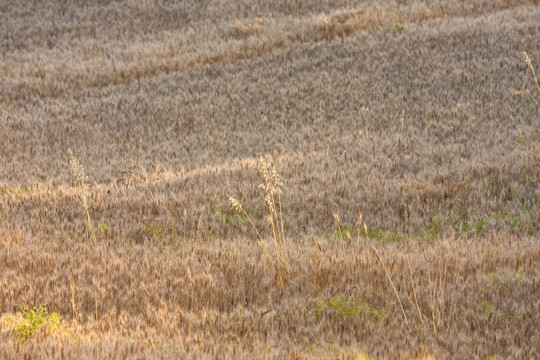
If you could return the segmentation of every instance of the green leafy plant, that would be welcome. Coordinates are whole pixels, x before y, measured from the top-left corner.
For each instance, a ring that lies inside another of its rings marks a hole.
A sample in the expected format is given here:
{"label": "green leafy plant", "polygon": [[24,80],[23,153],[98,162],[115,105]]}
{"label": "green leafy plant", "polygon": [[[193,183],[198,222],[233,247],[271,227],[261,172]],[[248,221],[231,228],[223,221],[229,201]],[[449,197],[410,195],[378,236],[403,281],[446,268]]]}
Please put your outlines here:
{"label": "green leafy plant", "polygon": [[466,233],[470,232],[474,230],[477,234],[479,234],[483,232],[488,223],[487,220],[479,220],[465,227],[463,231]]}
{"label": "green leafy plant", "polygon": [[529,224],[527,230],[527,231],[529,235],[533,235],[537,233],[538,231],[538,229],[534,224],[532,220],[532,216],[530,214],[529,217]]}
{"label": "green leafy plant", "polygon": [[526,147],[527,142],[523,134],[519,134],[515,140],[517,144],[523,147]]}
{"label": "green leafy plant", "polygon": [[36,335],[41,332],[46,328],[47,328],[53,333],[57,332],[62,329],[61,318],[56,312],[48,313],[46,306],[43,306],[30,308],[22,307],[22,319],[17,326],[15,334],[21,339],[26,340]]}
{"label": "green leafy plant", "polygon": [[488,224],[486,220],[481,220],[477,222],[476,222],[474,226],[476,233],[480,233],[483,232],[483,231],[487,224]]}
{"label": "green leafy plant", "polygon": [[515,273],[506,276],[502,278],[494,273],[488,275],[488,285],[492,287],[506,287],[512,285],[516,285],[522,282],[524,276],[522,271],[519,268]]}
{"label": "green leafy plant", "polygon": [[436,214],[432,219],[432,223],[430,227],[423,231],[422,235],[422,239],[428,241],[432,241],[436,239],[438,237],[441,230],[441,222],[442,218],[441,214]]}
{"label": "green leafy plant", "polygon": [[499,211],[494,213],[493,213],[492,217],[496,220],[503,220],[507,218],[512,215],[509,212],[505,211]]}
{"label": "green leafy plant", "polygon": [[339,316],[343,318],[352,318],[357,316],[359,310],[354,303],[349,300],[351,299],[343,299],[339,297],[335,297],[330,299],[326,304],[327,308],[336,311]]}
{"label": "green leafy plant", "polygon": [[399,238],[397,234],[391,231],[388,231],[379,229],[379,230],[372,231],[368,232],[368,237],[376,241],[384,243],[388,243],[395,242],[399,241]]}
{"label": "green leafy plant", "polygon": [[221,217],[226,224],[232,223],[237,224],[242,223],[245,219],[243,216],[237,213],[235,214],[230,214],[224,210],[223,209],[222,207],[215,203],[214,208],[215,212]]}
{"label": "green leafy plant", "polygon": [[511,221],[510,222],[510,227],[513,229],[518,229],[521,224],[521,219],[517,217],[513,217]]}
{"label": "green leafy plant", "polygon": [[510,183],[512,184],[509,184],[510,187],[512,192],[512,196],[513,200],[514,200],[518,199],[519,195],[518,188],[516,184]]}
{"label": "green leafy plant", "polygon": [[329,316],[341,320],[348,319],[363,318],[373,322],[378,322],[386,317],[388,312],[388,306],[381,307],[379,308],[370,306],[367,300],[368,299],[351,297],[347,298],[337,297],[333,297],[326,301],[319,301],[316,307],[316,313],[320,316]]}
{"label": "green leafy plant", "polygon": [[345,239],[346,238],[350,240],[354,237],[357,232],[357,230],[354,226],[349,224],[350,225],[345,226],[341,231],[341,237]]}
{"label": "green leafy plant", "polygon": [[329,239],[327,240],[330,240],[332,236],[335,237],[339,238],[342,241],[347,240],[352,241],[355,236],[357,235],[360,230],[355,228],[354,226],[349,224],[342,227],[341,224],[339,216],[336,212],[333,215],[335,220],[337,224],[335,229],[333,235],[330,235]]}
{"label": "green leafy plant", "polygon": [[483,301],[481,305],[484,311],[484,314],[487,315],[491,314],[493,310],[493,305],[492,305],[488,302],[487,301]]}

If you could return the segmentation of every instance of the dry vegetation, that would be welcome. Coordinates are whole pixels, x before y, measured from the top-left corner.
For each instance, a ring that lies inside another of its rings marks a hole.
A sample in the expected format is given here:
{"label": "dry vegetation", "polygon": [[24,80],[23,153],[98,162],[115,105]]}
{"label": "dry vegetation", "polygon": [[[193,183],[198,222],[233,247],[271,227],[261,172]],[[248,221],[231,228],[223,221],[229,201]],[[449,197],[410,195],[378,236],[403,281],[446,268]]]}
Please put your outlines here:
{"label": "dry vegetation", "polygon": [[[535,1],[440,0],[326,1],[294,0],[198,1],[4,1],[0,2],[0,358],[287,358],[540,358],[540,88],[534,70],[540,71],[540,8]],[[283,186],[268,167],[266,181],[260,172],[261,161],[274,164]]]}

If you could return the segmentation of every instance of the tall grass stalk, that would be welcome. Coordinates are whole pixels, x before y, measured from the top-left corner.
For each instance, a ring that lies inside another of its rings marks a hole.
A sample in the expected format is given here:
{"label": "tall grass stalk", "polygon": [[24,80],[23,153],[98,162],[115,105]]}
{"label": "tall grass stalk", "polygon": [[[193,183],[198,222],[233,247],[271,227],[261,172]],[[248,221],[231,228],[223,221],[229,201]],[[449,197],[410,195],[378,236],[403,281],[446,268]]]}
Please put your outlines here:
{"label": "tall grass stalk", "polygon": [[[275,257],[278,261],[274,264],[281,284],[284,285],[290,271],[290,268],[287,253],[284,244],[286,240],[285,235],[282,208],[282,201],[281,194],[283,184],[274,166],[269,163],[260,155],[258,160],[259,166],[259,171],[263,178],[264,182],[258,186],[263,190],[263,196],[268,212],[268,226],[271,228],[275,251]],[[237,212],[244,214],[251,225],[255,230],[260,240],[264,240],[261,234],[255,225],[251,217],[238,200],[228,195],[228,200]],[[268,251],[268,247],[262,242],[270,258],[274,258]]]}
{"label": "tall grass stalk", "polygon": [[409,254],[407,251],[407,262],[409,270],[410,280],[411,278],[411,284],[413,292],[414,300],[417,311],[419,315],[420,321],[422,325],[424,324],[423,320],[423,316],[418,303],[417,298],[414,282],[414,280],[411,266],[410,261]]}
{"label": "tall grass stalk", "polygon": [[524,59],[526,63],[528,68],[527,71],[529,71],[530,70],[533,76],[536,86],[540,96],[540,86],[537,77],[535,73],[535,70],[529,57],[527,53],[528,52],[523,52]]}
{"label": "tall grass stalk", "polygon": [[[259,169],[264,181],[264,182],[258,186],[263,190],[263,195],[268,211],[268,226],[270,226],[272,230],[272,236],[276,247],[282,247],[285,240],[282,209],[281,190],[283,185],[278,174],[275,169],[275,167],[267,162],[260,155],[259,160]],[[227,195],[229,201],[236,211],[245,215],[247,219],[256,232],[260,240],[262,240],[262,236],[250,216],[239,201],[229,195]]]}
{"label": "tall grass stalk", "polygon": [[97,240],[92,221],[89,211],[88,200],[88,191],[86,183],[86,178],[83,167],[70,149],[68,149],[69,160],[72,170],[72,174],[75,180],[76,185],[79,187],[80,191],[81,202],[83,206],[86,216],[87,220],[86,229],[92,240],[94,245],[97,245]]}
{"label": "tall grass stalk", "polygon": [[269,222],[272,228],[272,232],[275,243],[282,246],[285,240],[282,211],[281,196],[281,189],[283,185],[280,179],[279,175],[276,171],[274,166],[265,161],[261,155],[259,158],[259,170],[264,180],[264,182],[258,186],[264,191],[264,198],[268,208],[269,218]]}
{"label": "tall grass stalk", "polygon": [[400,297],[394,284],[386,267],[376,248],[373,245],[372,248],[377,257],[381,264],[390,283],[392,287],[397,299],[406,324],[409,331],[411,331],[410,323],[409,322],[406,314],[403,307]]}
{"label": "tall grass stalk", "polygon": [[227,195],[229,201],[235,210],[244,214],[248,220],[249,222],[256,232],[260,240],[262,240],[262,237],[259,232],[257,228],[253,222],[250,216],[246,211],[242,205],[238,200],[234,198],[229,195]]}
{"label": "tall grass stalk", "polygon": [[341,228],[340,221],[338,213],[333,213],[333,215],[337,223],[338,233],[342,242],[343,242],[343,234]]}

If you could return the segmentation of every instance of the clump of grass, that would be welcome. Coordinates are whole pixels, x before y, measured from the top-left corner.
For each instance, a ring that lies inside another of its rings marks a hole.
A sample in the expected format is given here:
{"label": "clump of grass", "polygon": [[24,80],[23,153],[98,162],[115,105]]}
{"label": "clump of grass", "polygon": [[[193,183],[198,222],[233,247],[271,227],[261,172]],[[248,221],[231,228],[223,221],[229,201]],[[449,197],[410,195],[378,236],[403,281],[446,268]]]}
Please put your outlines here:
{"label": "clump of grass", "polygon": [[86,183],[86,178],[83,167],[70,149],[68,151],[69,156],[69,160],[72,170],[72,174],[74,178],[76,186],[78,186],[80,190],[79,193],[81,198],[81,202],[85,212],[87,220],[86,229],[92,240],[95,246],[97,244],[97,240],[92,221],[89,211],[88,200],[88,191]]}
{"label": "clump of grass", "polygon": [[321,316],[327,316],[336,318],[340,320],[362,318],[375,323],[384,319],[388,314],[389,307],[388,305],[381,307],[372,307],[364,297],[358,298],[352,297],[344,298],[337,296],[339,297],[333,297],[326,301],[320,300],[316,307],[316,313]]}
{"label": "clump of grass", "polygon": [[[263,190],[263,197],[267,206],[268,216],[268,226],[271,227],[273,239],[276,245],[282,246],[285,241],[284,227],[283,220],[281,195],[283,183],[281,182],[280,177],[275,168],[275,166],[270,164],[261,156],[259,156],[259,170],[263,178],[264,182],[258,186]],[[238,200],[229,195],[227,195],[229,201],[235,210],[245,216],[258,235],[259,239],[263,239],[259,231],[255,225],[251,217]]]}
{"label": "clump of grass", "polygon": [[283,185],[278,174],[275,169],[275,166],[265,161],[261,155],[259,158],[259,170],[264,179],[264,183],[260,184],[259,188],[263,189],[264,193],[264,199],[267,205],[268,211],[268,219],[272,229],[273,238],[276,243],[283,245],[285,238],[283,223],[281,193],[281,189]]}
{"label": "clump of grass", "polygon": [[[266,204],[268,224],[266,226],[271,228],[272,232],[272,238],[274,242],[275,252],[275,259],[277,259],[276,267],[282,286],[285,282],[285,278],[289,277],[290,268],[286,251],[284,246],[285,240],[284,225],[283,220],[281,195],[283,183],[282,183],[279,175],[275,169],[275,166],[266,161],[262,156],[259,156],[258,162],[259,164],[259,171],[263,178],[264,182],[258,186],[263,192],[263,197]],[[262,235],[255,225],[251,217],[239,201],[231,196],[227,195],[229,201],[236,211],[243,214],[256,232],[260,240],[263,241]]]}

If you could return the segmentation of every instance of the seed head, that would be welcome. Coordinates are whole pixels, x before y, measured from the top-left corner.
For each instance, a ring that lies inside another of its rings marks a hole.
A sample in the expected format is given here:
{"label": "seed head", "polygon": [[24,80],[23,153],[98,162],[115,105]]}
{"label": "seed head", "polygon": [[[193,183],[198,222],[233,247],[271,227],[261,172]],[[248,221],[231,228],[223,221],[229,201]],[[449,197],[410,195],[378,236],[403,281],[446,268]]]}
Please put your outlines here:
{"label": "seed head", "polygon": [[238,200],[234,198],[229,195],[227,195],[229,201],[235,210],[239,212],[242,210],[242,206]]}

